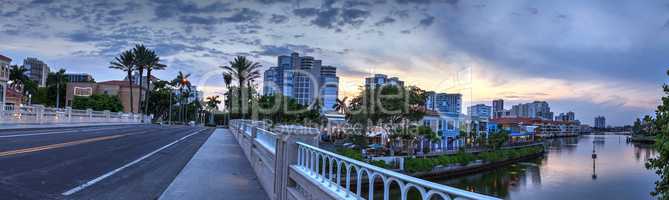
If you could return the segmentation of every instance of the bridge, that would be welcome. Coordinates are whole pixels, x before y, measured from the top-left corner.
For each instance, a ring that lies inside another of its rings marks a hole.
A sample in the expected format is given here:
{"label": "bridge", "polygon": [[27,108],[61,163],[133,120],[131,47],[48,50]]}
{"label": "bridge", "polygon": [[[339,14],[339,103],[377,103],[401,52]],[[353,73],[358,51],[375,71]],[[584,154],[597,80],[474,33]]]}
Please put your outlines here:
{"label": "bridge", "polygon": [[[244,120],[231,120],[230,129],[256,174],[261,185],[269,198],[273,200],[333,199],[387,199],[399,197],[403,200],[416,198],[409,195],[410,191],[415,191],[420,195],[419,199],[427,200],[434,199],[460,199],[493,200],[497,198],[463,190],[409,176],[393,171],[381,168],[318,148],[319,129],[296,126],[280,126],[273,128],[267,127],[263,122]],[[398,187],[400,191],[391,191],[391,185]]]}

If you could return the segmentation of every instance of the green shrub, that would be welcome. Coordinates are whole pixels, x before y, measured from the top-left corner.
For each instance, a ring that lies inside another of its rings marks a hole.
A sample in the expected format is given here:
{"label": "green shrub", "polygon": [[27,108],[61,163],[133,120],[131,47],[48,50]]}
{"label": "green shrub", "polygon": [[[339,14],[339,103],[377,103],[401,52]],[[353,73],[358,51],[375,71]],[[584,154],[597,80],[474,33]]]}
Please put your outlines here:
{"label": "green shrub", "polygon": [[454,164],[466,165],[476,160],[482,160],[486,162],[495,162],[522,157],[544,151],[543,146],[536,146],[534,147],[529,147],[518,149],[509,149],[492,151],[479,153],[477,155],[460,152],[454,155],[446,155],[430,158],[409,158],[405,160],[405,170],[412,173],[417,172],[426,172],[430,171],[435,167],[440,165],[442,166],[446,166]]}

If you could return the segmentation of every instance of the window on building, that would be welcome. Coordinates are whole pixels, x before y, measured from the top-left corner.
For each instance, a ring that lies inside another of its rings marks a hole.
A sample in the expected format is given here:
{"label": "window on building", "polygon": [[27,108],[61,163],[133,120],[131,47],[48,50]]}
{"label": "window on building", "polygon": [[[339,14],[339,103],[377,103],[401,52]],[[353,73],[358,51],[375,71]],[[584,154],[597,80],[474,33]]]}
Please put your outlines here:
{"label": "window on building", "polygon": [[[4,105],[4,99],[5,92],[4,85],[0,84],[0,102],[3,102]],[[0,106],[2,106],[3,106],[1,103]],[[0,107],[0,108],[1,110],[2,108]]]}
{"label": "window on building", "polygon": [[90,87],[75,87],[74,90],[74,95],[77,96],[91,96],[92,94],[92,88]]}

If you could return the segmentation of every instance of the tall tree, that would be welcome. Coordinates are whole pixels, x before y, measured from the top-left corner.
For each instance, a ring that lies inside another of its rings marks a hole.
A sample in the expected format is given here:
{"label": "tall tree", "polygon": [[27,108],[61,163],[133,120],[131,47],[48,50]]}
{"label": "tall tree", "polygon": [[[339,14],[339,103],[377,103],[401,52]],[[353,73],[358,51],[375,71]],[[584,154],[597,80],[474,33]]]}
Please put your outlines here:
{"label": "tall tree", "polygon": [[341,113],[342,114],[346,114],[350,111],[348,111],[348,107],[346,103],[348,97],[344,97],[343,99],[339,99],[339,98],[336,99],[336,103],[333,107],[333,109],[337,112]]}
{"label": "tall tree", "polygon": [[135,57],[133,52],[128,50],[123,52],[118,56],[110,63],[111,65],[109,68],[121,70],[127,73],[128,81],[130,88],[130,93],[129,97],[130,107],[131,112],[134,113],[133,90],[133,81],[132,74],[135,69]]}
{"label": "tall tree", "polygon": [[[657,107],[656,113],[656,119],[654,121],[650,117],[644,118],[644,121],[649,121],[655,124],[647,128],[651,135],[656,135],[656,142],[654,146],[659,156],[652,158],[646,163],[646,168],[654,170],[660,176],[660,180],[656,181],[655,190],[651,194],[659,199],[669,199],[669,85],[663,83],[662,87],[665,95],[662,99],[662,104]],[[669,71],[667,71],[667,75],[669,75]]]}
{"label": "tall tree", "polygon": [[181,108],[181,112],[180,116],[182,121],[184,120],[183,115],[184,117],[183,109],[184,111],[184,97],[185,91],[183,90],[187,89],[190,90],[191,85],[189,80],[188,79],[190,76],[190,74],[184,74],[183,72],[179,71],[177,76],[176,78],[172,80],[172,85],[176,86],[179,90],[179,100]]}
{"label": "tall tree", "polygon": [[[135,67],[138,72],[140,89],[139,97],[140,113],[142,113],[141,105],[142,105],[143,98],[143,94],[141,91],[143,80],[143,73],[147,66],[151,61],[152,57],[151,56],[150,50],[147,48],[142,44],[138,44],[133,48],[133,52],[135,59]],[[144,119],[143,117],[142,120]]]}
{"label": "tall tree", "polygon": [[222,102],[219,100],[220,96],[211,96],[206,98],[207,101],[206,104],[207,109],[211,112],[212,111],[218,110],[218,104],[219,104]]}
{"label": "tall tree", "polygon": [[28,70],[28,69],[23,66],[12,65],[10,68],[9,81],[11,81],[10,87],[17,89],[22,89],[24,86],[26,82],[30,81],[29,77],[26,74]]}
{"label": "tall tree", "polygon": [[149,110],[146,114],[153,114],[155,119],[163,119],[168,116],[172,102],[176,102],[172,94],[173,90],[168,86],[169,82],[160,80],[153,82],[153,86],[152,90],[151,95],[147,98],[150,104],[148,104]]}
{"label": "tall tree", "polygon": [[[147,62],[145,68],[147,73],[146,88],[147,86],[145,97],[146,99],[150,99],[151,91],[150,87],[151,85],[151,72],[154,70],[164,70],[167,66],[160,63],[160,59],[152,49],[148,53],[147,58]],[[148,110],[150,101],[145,101],[145,113],[148,113]]]}
{"label": "tall tree", "polygon": [[244,92],[248,92],[249,89],[247,88],[250,84],[251,81],[256,79],[261,76],[260,69],[262,66],[258,63],[250,60],[243,56],[239,56],[229,63],[229,66],[221,66],[221,68],[225,70],[224,74],[225,73],[230,75],[232,79],[237,80],[237,85],[239,88],[238,95],[239,101],[239,111],[242,112],[242,117],[246,116],[243,114],[244,107],[243,101],[245,97],[248,98],[251,96],[243,96]]}
{"label": "tall tree", "polygon": [[227,123],[230,117],[231,101],[231,95],[230,91],[232,80],[232,75],[228,72],[224,72],[223,75],[224,83],[226,87],[227,91],[226,94],[228,95],[224,95],[224,109],[228,111],[226,113],[227,118],[225,120],[226,124]]}
{"label": "tall tree", "polygon": [[66,73],[65,69],[61,69],[55,72],[50,72],[47,77],[47,81],[46,83],[48,90],[48,96],[51,100],[55,99],[55,101],[50,101],[56,108],[60,108],[64,106],[65,102],[65,98],[66,86],[68,79],[65,73]]}

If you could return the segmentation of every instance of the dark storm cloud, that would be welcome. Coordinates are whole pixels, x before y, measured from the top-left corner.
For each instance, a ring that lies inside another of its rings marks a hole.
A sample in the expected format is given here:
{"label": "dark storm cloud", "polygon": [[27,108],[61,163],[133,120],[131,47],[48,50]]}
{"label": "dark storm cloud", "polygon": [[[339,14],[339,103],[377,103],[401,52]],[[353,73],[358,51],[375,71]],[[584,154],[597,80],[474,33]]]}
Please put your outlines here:
{"label": "dark storm cloud", "polygon": [[334,29],[338,32],[341,31],[343,26],[347,26],[357,27],[364,23],[366,19],[370,17],[371,13],[370,11],[356,8],[339,8],[333,7],[334,1],[327,1],[321,6],[324,7],[320,9],[314,8],[300,8],[293,10],[293,14],[301,18],[311,19],[310,22],[311,24],[321,28],[330,29]]}
{"label": "dark storm cloud", "polygon": [[397,3],[402,4],[407,4],[411,3],[416,4],[429,4],[433,2],[430,0],[396,0]]}
{"label": "dark storm cloud", "polygon": [[384,17],[384,18],[374,24],[376,26],[382,26],[388,24],[390,24],[396,21],[394,18],[390,17]]}
{"label": "dark storm cloud", "polygon": [[227,22],[236,23],[253,23],[258,21],[258,19],[263,15],[260,12],[252,9],[246,8],[242,8],[235,13],[231,16],[223,18],[223,21]]}
{"label": "dark storm cloud", "polygon": [[276,14],[272,14],[272,15],[269,20],[269,22],[275,24],[279,24],[287,22],[290,19],[287,16],[283,15]]}
{"label": "dark storm cloud", "polygon": [[34,0],[30,3],[33,4],[50,4],[54,2],[54,0]]}
{"label": "dark storm cloud", "polygon": [[304,18],[316,16],[318,13],[318,9],[314,8],[301,8],[293,10],[293,14],[297,15],[296,16]]}
{"label": "dark storm cloud", "polygon": [[81,31],[77,32],[65,35],[66,38],[71,41],[78,42],[93,42],[102,40],[103,38],[97,35],[93,34],[89,32]]}
{"label": "dark storm cloud", "polygon": [[207,25],[211,25],[220,23],[222,20],[222,19],[209,16],[208,17],[192,16],[183,16],[179,17],[179,21],[180,21],[187,24],[192,24]]}
{"label": "dark storm cloud", "polygon": [[[577,82],[594,80],[629,81],[639,84],[652,84],[663,81],[664,72],[669,64],[665,57],[669,54],[669,40],[659,38],[669,36],[669,31],[661,28],[665,19],[656,17],[661,10],[651,3],[632,6],[623,2],[619,4],[602,4],[594,2],[580,2],[577,6],[585,10],[574,11],[558,9],[558,13],[544,15],[541,10],[569,7],[572,5],[559,2],[546,2],[540,4],[536,3],[529,6],[522,4],[516,5],[516,10],[509,10],[506,4],[500,3],[491,3],[481,10],[462,11],[457,14],[443,14],[438,18],[449,19],[449,25],[439,27],[439,34],[449,36],[442,38],[454,50],[493,63],[498,66],[497,70],[509,71],[527,76],[569,80]],[[507,18],[495,19],[497,24],[504,24],[504,26],[490,26],[489,21],[492,16],[481,16],[480,12],[489,13],[501,11],[508,10]],[[525,11],[524,16],[512,16],[510,12]],[[526,17],[535,14],[543,17]],[[658,38],[651,41],[649,37]],[[586,17],[587,25],[583,24]]]}
{"label": "dark storm cloud", "polygon": [[370,1],[354,0],[344,1],[344,6],[345,8],[360,7],[368,7],[372,6],[372,3]]}
{"label": "dark storm cloud", "polygon": [[358,26],[364,22],[370,15],[370,12],[365,10],[357,9],[344,9],[341,15],[342,19],[340,25],[349,24],[349,25]]}
{"label": "dark storm cloud", "polygon": [[189,1],[181,0],[153,0],[157,5],[154,10],[157,18],[167,18],[175,16],[181,13],[185,14],[202,13],[208,13],[223,12],[228,11],[228,3],[216,2],[203,6],[199,6],[195,3]]}
{"label": "dark storm cloud", "polygon": [[317,26],[322,28],[326,28],[330,29],[334,28],[337,21],[337,17],[339,14],[339,9],[333,8],[328,9],[322,10],[317,13],[316,18],[311,21],[311,23]]}
{"label": "dark storm cloud", "polygon": [[427,16],[419,21],[419,25],[423,27],[427,27],[431,26],[434,22],[435,21],[435,17],[433,16],[427,15],[429,16]]}
{"label": "dark storm cloud", "polygon": [[273,57],[283,55],[288,55],[292,53],[293,52],[297,52],[302,54],[306,54],[318,52],[323,51],[319,48],[315,48],[305,45],[295,45],[288,44],[280,46],[272,45],[263,45],[261,46],[261,50],[257,51],[251,51],[252,54],[255,54],[265,56],[271,56]]}

